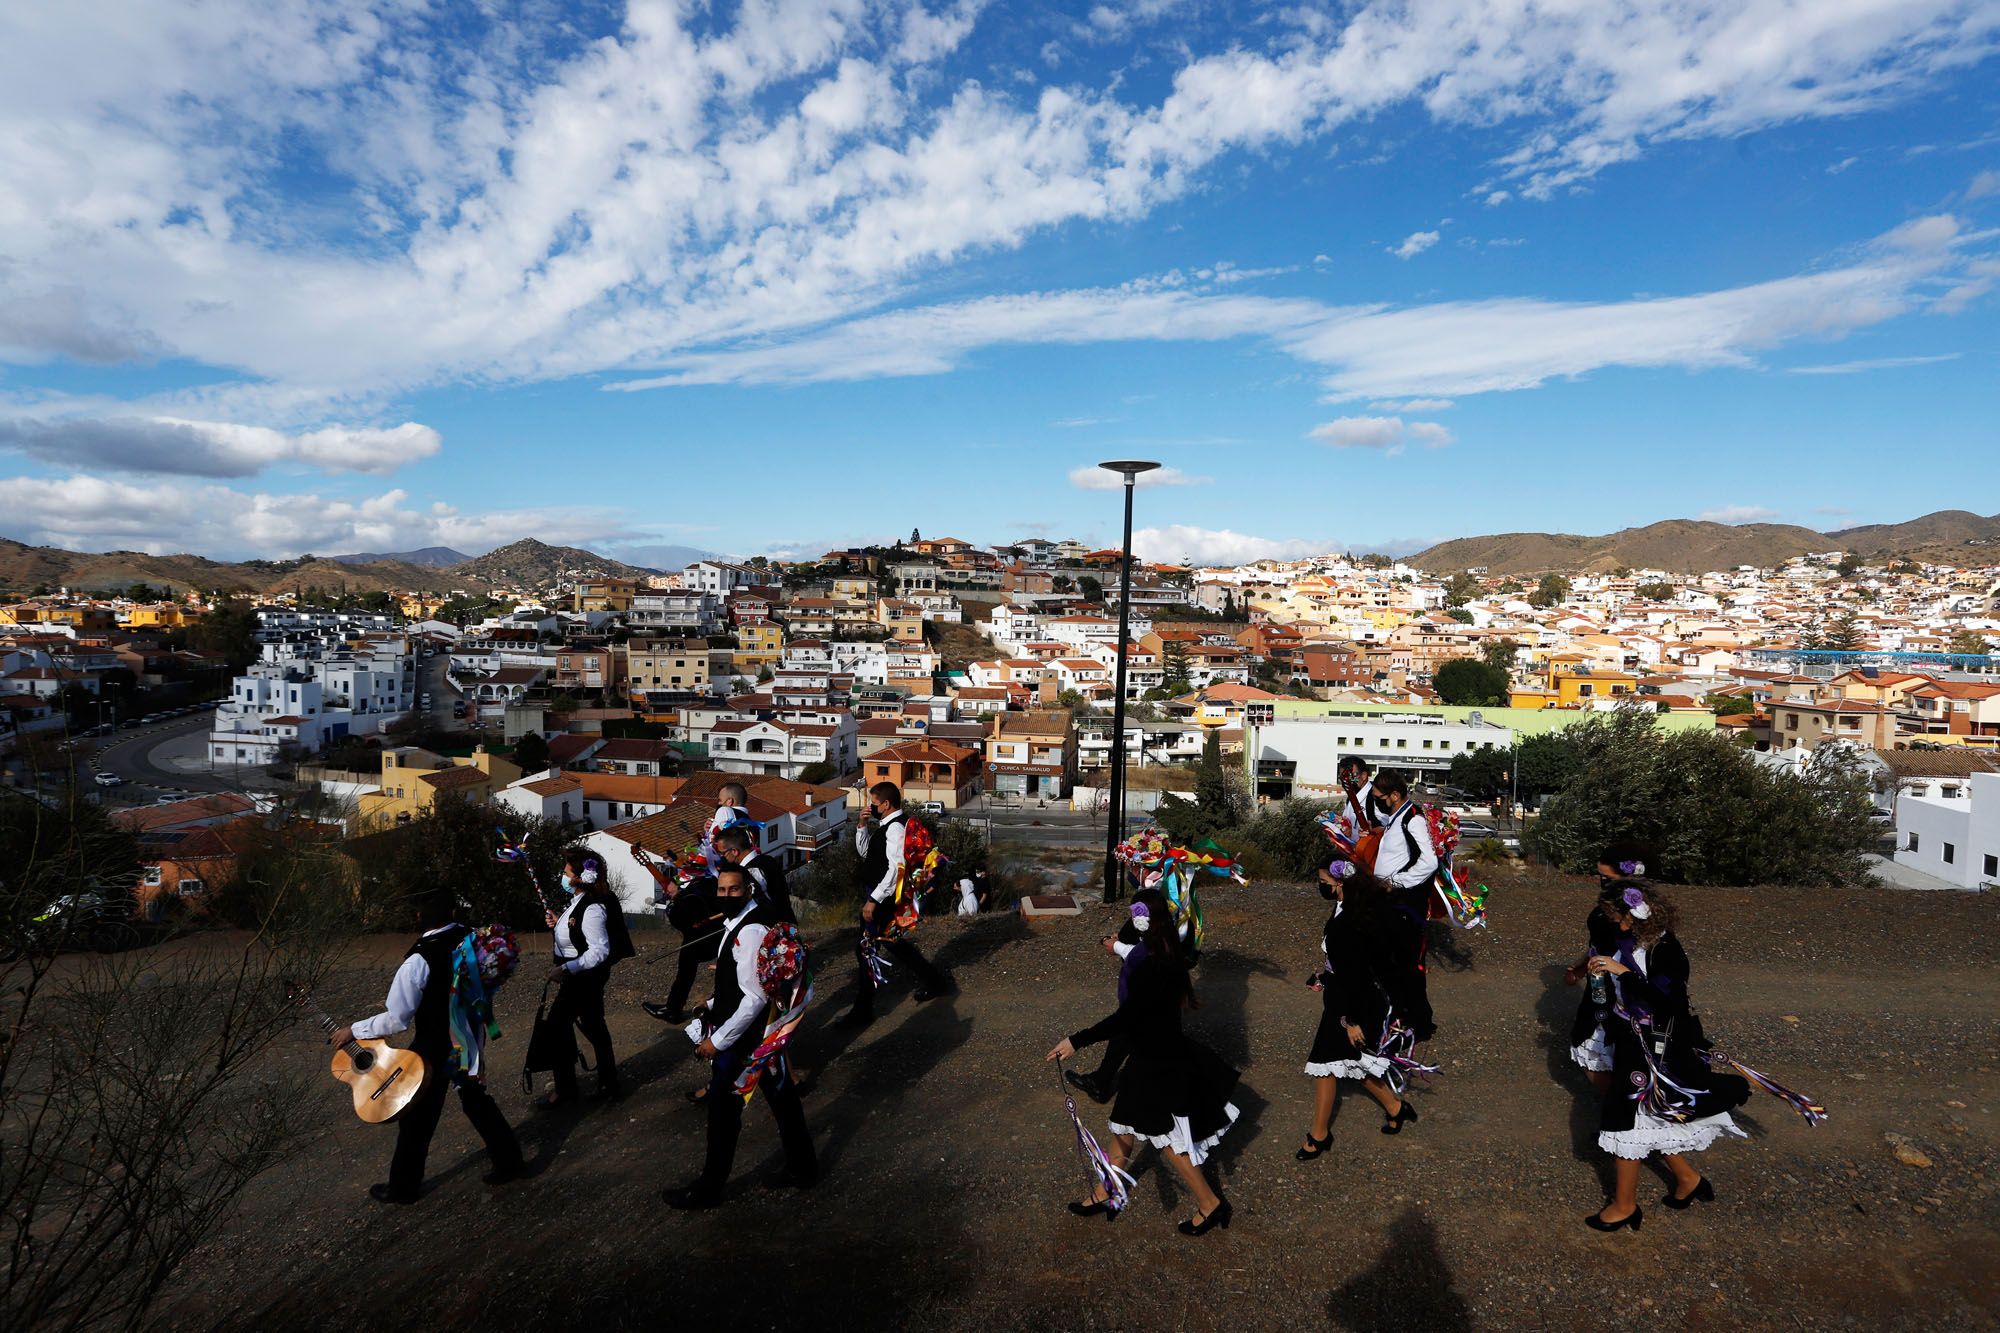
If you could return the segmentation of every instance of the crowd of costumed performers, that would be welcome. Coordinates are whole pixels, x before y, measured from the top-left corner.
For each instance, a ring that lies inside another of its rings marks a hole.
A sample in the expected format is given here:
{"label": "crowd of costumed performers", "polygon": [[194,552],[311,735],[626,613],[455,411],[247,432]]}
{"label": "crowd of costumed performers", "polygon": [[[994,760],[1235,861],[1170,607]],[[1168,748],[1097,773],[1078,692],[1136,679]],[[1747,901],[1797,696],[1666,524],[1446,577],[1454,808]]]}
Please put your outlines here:
{"label": "crowd of costumed performers", "polygon": [[[1210,839],[1180,847],[1157,828],[1145,828],[1116,849],[1133,894],[1125,922],[1103,945],[1119,962],[1115,1010],[1049,1051],[1090,1187],[1072,1213],[1115,1218],[1130,1201],[1131,1163],[1142,1143],[1163,1154],[1194,1203],[1179,1231],[1194,1237],[1231,1224],[1232,1205],[1211,1186],[1203,1166],[1236,1119],[1237,1069],[1182,1029],[1184,1012],[1199,1007],[1193,971],[1209,934],[1197,886],[1206,874],[1245,882],[1235,859]],[[673,857],[636,851],[683,942],[650,961],[685,957],[667,1004],[646,1006],[656,1017],[680,1020],[710,1075],[692,1099],[706,1103],[707,1143],[698,1175],[663,1196],[676,1209],[712,1208],[724,1198],[747,1103],[761,1095],[771,1110],[785,1158],[770,1186],[809,1188],[819,1177],[791,1047],[815,991],[809,953],[796,925],[781,865],[765,855],[741,786],[727,785],[699,842]],[[1601,1100],[1599,1146],[1615,1160],[1613,1198],[1584,1220],[1598,1232],[1640,1228],[1640,1164],[1658,1153],[1672,1182],[1662,1205],[1675,1211],[1715,1200],[1717,1190],[1687,1159],[1725,1136],[1744,1136],[1730,1114],[1760,1088],[1817,1125],[1826,1109],[1719,1050],[1702,1029],[1671,899],[1650,883],[1638,848],[1614,844],[1600,858],[1598,898],[1585,923],[1586,948],[1565,979],[1586,988],[1571,1032],[1571,1053]],[[1383,1112],[1382,1133],[1398,1135],[1419,1118],[1405,1090],[1439,1071],[1416,1053],[1437,1032],[1426,986],[1425,939],[1432,920],[1468,930],[1486,925],[1486,894],[1455,867],[1456,822],[1412,799],[1402,776],[1343,765],[1344,804],[1321,819],[1336,856],[1317,878],[1333,908],[1320,935],[1321,965],[1310,981],[1323,1003],[1304,1072],[1315,1081],[1310,1125],[1296,1158],[1308,1162],[1328,1153],[1340,1079],[1356,1080]],[[494,1186],[531,1174],[508,1122],[486,1089],[486,1042],[499,1034],[490,999],[518,962],[518,943],[503,925],[474,930],[459,923],[451,894],[441,889],[418,902],[419,936],[394,976],[383,1012],[330,1034],[342,1048],[411,1030],[426,1073],[401,1114],[389,1181],[369,1190],[380,1201],[410,1204],[420,1195],[428,1147],[450,1088],[488,1149]],[[552,963],[524,1072],[553,1074],[553,1107],[575,1102],[579,1031],[595,1049],[599,1099],[622,1095],[603,1003],[611,968],[635,951],[604,861],[582,845],[565,851],[559,896],[545,892],[525,848],[502,833],[498,859],[524,866],[552,931]],[[861,909],[855,999],[842,1024],[872,1020],[876,993],[900,972],[914,982],[919,1003],[951,992],[951,982],[912,943],[929,892],[961,896],[930,828],[906,815],[897,786],[878,783],[855,836]],[[1070,1087],[1111,1108],[1103,1141],[1084,1125]],[[691,983],[702,961],[715,963],[714,994],[689,1012]],[[1106,1046],[1095,1072],[1064,1068],[1081,1049]]]}

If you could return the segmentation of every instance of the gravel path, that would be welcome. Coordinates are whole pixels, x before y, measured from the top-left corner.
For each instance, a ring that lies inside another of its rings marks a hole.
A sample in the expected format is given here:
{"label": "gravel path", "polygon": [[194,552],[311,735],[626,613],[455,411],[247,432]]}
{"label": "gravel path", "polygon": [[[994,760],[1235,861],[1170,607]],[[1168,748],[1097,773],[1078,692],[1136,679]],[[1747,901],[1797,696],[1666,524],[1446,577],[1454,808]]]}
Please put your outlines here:
{"label": "gravel path", "polygon": [[[1110,1226],[1061,1211],[1083,1186],[1046,1049],[1111,1006],[1113,965],[1096,943],[1118,918],[1108,910],[1031,926],[1012,916],[927,922],[918,942],[957,974],[960,994],[919,1008],[902,991],[859,1038],[826,1027],[852,993],[851,932],[821,932],[821,997],[795,1049],[812,1078],[806,1105],[828,1178],[813,1193],[772,1195],[755,1183],[780,1160],[768,1114],[752,1103],[728,1204],[713,1213],[680,1216],[657,1199],[698,1169],[704,1121],[681,1097],[701,1076],[683,1037],[641,1014],[635,999],[665,992],[667,967],[621,966],[611,1020],[633,1095],[570,1120],[531,1115],[507,1077],[502,1095],[543,1175],[495,1194],[477,1182],[485,1162],[464,1120],[448,1109],[419,1206],[385,1211],[360,1193],[385,1173],[392,1133],[356,1123],[328,1079],[325,1128],[313,1151],[259,1181],[238,1219],[179,1276],[163,1308],[170,1326],[268,1328],[370,1321],[385,1301],[413,1300],[451,1327],[655,1328],[690,1317],[721,1316],[730,1328],[1567,1328],[1641,1315],[1656,1327],[1991,1327],[2000,1321],[2000,1234],[1994,1109],[2000,1089],[2000,899],[1867,891],[1687,890],[1679,895],[1697,1005],[1720,1044],[1828,1104],[1832,1119],[1816,1131],[1761,1093],[1739,1117],[1754,1136],[1702,1156],[1719,1201],[1679,1215],[1653,1206],[1662,1184],[1644,1179],[1644,1230],[1603,1238],[1580,1223],[1603,1199],[1592,1102],[1563,1045],[1578,992],[1561,986],[1560,966],[1578,955],[1591,884],[1523,873],[1497,885],[1491,931],[1457,935],[1432,970],[1443,1076],[1415,1095],[1422,1121],[1390,1139],[1359,1089],[1344,1090],[1330,1157],[1297,1164],[1311,1089],[1300,1071],[1320,1003],[1305,987],[1325,904],[1303,885],[1210,889],[1211,938],[1190,1027],[1244,1069],[1243,1115],[1213,1166],[1236,1211],[1233,1229],[1190,1241],[1172,1225],[1192,1209],[1163,1163],[1144,1155],[1134,1208]],[[329,992],[371,1012],[403,943],[380,940]],[[516,1068],[538,988],[524,976],[501,997],[509,1038],[492,1051],[498,1069]]]}

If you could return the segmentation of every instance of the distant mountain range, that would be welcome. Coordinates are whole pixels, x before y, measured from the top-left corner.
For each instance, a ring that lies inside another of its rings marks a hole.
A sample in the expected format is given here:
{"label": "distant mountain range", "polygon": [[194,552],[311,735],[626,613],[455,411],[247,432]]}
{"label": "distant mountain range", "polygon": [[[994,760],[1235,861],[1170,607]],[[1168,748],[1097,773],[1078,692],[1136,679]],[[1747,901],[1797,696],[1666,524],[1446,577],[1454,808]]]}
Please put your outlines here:
{"label": "distant mountain range", "polygon": [[1671,520],[1599,536],[1540,533],[1510,533],[1450,540],[1408,557],[1409,564],[1435,573],[1482,568],[1495,575],[1586,572],[1601,573],[1628,567],[1688,574],[1745,566],[1770,568],[1798,555],[1839,550],[1866,556],[1900,555],[1947,564],[2000,564],[2000,515],[1984,517],[1962,510],[1946,510],[1901,523],[1869,525],[1828,532],[1792,525],[1755,523],[1735,525],[1695,520]]}
{"label": "distant mountain range", "polygon": [[679,545],[634,544],[617,548],[623,558],[660,572],[674,572],[700,561],[727,558],[707,550]]}
{"label": "distant mountain range", "polygon": [[580,548],[549,545],[533,539],[526,539],[496,549],[452,567],[449,574],[460,579],[473,578],[486,583],[512,587],[545,588],[560,582],[604,578],[644,578],[657,571],[621,562]]}
{"label": "distant mountain range", "polygon": [[331,556],[325,558],[340,564],[361,565],[388,563],[399,563],[441,568],[463,564],[473,557],[449,547],[435,546],[407,552],[389,553],[363,553]]}

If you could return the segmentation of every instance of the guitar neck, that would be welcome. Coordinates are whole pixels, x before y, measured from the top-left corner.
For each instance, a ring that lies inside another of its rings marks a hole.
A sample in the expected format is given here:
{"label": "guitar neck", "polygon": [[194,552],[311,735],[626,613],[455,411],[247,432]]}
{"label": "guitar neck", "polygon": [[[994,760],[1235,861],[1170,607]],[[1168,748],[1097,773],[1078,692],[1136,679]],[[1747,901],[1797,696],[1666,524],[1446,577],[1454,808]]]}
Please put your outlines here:
{"label": "guitar neck", "polygon": [[[310,997],[300,1000],[316,1022],[329,1035],[338,1029],[339,1025],[332,1017],[319,1008]],[[362,1050],[358,1041],[351,1039],[340,1047],[351,1056],[358,1054]]]}

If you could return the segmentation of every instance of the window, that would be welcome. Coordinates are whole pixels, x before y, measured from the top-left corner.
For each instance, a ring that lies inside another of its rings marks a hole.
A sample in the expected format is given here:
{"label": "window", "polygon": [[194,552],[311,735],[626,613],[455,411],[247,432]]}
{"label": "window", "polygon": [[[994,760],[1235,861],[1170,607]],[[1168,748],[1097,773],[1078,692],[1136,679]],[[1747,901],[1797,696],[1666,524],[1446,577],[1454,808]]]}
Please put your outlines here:
{"label": "window", "polygon": [[176,886],[176,891],[183,896],[199,896],[205,892],[205,884],[203,880],[197,877],[183,877]]}
{"label": "window", "polygon": [[1408,738],[1396,738],[1396,749],[1408,749]]}
{"label": "window", "polygon": [[1947,842],[1942,844],[1942,859],[1945,864],[1953,864],[1955,861],[1955,845]]}
{"label": "window", "polygon": [[1910,832],[1908,840],[1907,851],[1914,853],[1919,850],[1919,835],[1915,832]]}
{"label": "window", "polygon": [[1984,856],[1982,873],[1988,877],[2000,875],[2000,856],[1989,854]]}
{"label": "window", "polygon": [[161,884],[161,869],[159,865],[153,864],[145,866],[142,881],[145,885],[156,887]]}

